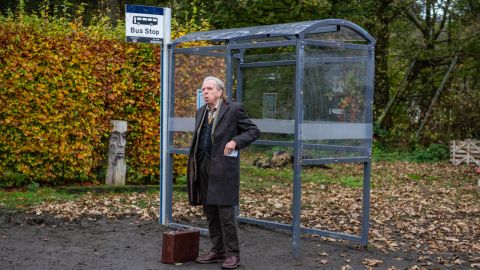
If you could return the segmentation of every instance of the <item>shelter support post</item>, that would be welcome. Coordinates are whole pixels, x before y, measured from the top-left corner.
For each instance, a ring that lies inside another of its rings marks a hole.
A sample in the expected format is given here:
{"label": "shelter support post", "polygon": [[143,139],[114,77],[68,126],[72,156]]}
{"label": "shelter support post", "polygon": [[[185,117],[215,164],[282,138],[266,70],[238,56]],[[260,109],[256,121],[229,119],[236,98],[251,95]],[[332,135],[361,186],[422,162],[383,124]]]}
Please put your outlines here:
{"label": "shelter support post", "polygon": [[369,224],[370,199],[370,186],[371,162],[369,161],[364,163],[363,178],[363,188],[362,211],[362,220],[361,239],[361,243],[364,247],[368,244]]}
{"label": "shelter support post", "polygon": [[232,99],[233,79],[233,59],[232,51],[230,47],[231,46],[227,46],[226,55],[226,69],[227,67],[226,74],[226,90],[227,100],[231,101]]}
{"label": "shelter support post", "polygon": [[303,148],[301,123],[303,122],[303,93],[304,71],[304,46],[303,41],[297,39],[296,48],[296,59],[297,63],[295,72],[296,76],[295,89],[295,133],[294,162],[294,170],[292,206],[293,211],[292,215],[292,236],[293,254],[295,258],[299,257],[300,253],[301,217],[301,173],[302,171],[301,164]]}

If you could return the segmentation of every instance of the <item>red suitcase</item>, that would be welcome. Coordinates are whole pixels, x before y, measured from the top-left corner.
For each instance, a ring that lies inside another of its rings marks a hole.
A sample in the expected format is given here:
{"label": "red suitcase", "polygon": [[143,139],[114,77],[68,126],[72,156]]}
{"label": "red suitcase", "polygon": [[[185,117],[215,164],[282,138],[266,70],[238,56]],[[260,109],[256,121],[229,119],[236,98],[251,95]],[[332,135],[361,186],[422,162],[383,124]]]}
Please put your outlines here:
{"label": "red suitcase", "polygon": [[166,264],[170,264],[186,262],[195,260],[198,256],[199,252],[199,240],[200,234],[198,230],[184,230],[182,231],[169,231],[163,233],[163,240],[162,257],[161,262]]}

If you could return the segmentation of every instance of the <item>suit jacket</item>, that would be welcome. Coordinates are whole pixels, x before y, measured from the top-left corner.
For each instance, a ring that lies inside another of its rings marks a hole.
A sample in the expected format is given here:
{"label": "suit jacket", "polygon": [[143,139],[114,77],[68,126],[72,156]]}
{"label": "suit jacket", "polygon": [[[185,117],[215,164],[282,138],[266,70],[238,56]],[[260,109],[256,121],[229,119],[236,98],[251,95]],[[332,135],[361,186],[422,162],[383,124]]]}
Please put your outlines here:
{"label": "suit jacket", "polygon": [[[234,140],[237,144],[237,150],[244,148],[260,136],[260,132],[256,125],[251,122],[241,104],[227,101],[223,101],[215,118],[213,123],[211,136],[212,140],[212,148],[208,184],[207,199],[206,204],[213,205],[233,206],[239,203],[240,156],[233,157],[224,155],[224,147],[230,140]],[[201,198],[196,158],[197,154],[197,143],[201,128],[207,112],[206,104],[197,110],[195,118],[195,126],[193,138],[190,149],[188,162],[187,175],[187,186],[189,201],[191,205],[200,205],[204,203],[205,198]]]}

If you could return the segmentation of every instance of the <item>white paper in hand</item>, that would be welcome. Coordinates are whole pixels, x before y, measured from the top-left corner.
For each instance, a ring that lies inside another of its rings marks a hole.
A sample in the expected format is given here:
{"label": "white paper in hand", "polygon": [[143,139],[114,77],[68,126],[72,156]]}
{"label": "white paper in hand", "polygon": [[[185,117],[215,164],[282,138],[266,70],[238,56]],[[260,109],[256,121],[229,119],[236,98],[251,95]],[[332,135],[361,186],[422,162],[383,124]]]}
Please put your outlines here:
{"label": "white paper in hand", "polygon": [[226,156],[233,157],[237,157],[238,155],[238,150],[233,150]]}

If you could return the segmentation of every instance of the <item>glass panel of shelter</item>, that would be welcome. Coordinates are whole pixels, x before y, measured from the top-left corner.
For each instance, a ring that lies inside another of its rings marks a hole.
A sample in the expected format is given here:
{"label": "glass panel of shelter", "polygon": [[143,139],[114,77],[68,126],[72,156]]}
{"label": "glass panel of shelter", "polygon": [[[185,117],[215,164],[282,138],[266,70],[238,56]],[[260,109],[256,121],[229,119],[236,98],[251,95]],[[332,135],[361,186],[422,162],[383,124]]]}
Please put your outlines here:
{"label": "glass panel of shelter", "polygon": [[194,119],[196,111],[203,103],[201,92],[201,85],[204,78],[210,75],[225,80],[225,58],[193,54],[175,53],[174,84],[174,89],[172,94],[173,104],[173,110],[170,111],[169,121],[169,130],[173,132],[170,147],[173,149],[185,149],[189,147],[191,142],[194,126]]}
{"label": "glass panel of shelter", "polygon": [[[304,96],[302,128],[303,159],[364,157],[368,159],[369,131],[371,127],[365,123],[365,113],[364,106],[366,91],[365,83],[366,71],[366,52],[364,51],[314,46],[306,46],[304,78]],[[253,147],[271,153],[276,149],[281,149],[291,153],[294,144],[295,82],[295,48],[275,48],[246,50],[236,64],[240,67],[236,77],[240,80],[237,84],[242,86],[237,91],[237,99],[242,102],[249,115],[262,131],[262,135],[258,144],[265,144],[271,147]],[[282,190],[278,196],[291,194],[291,188],[280,181],[275,186],[277,191]],[[275,217],[267,213],[254,212],[250,217],[267,219],[277,221]],[[346,229],[349,233],[359,231],[359,227]],[[276,209],[274,216],[286,216]],[[258,206],[265,209],[269,208],[268,203]],[[352,105],[346,101],[353,101]],[[358,225],[358,221],[351,224]]]}
{"label": "glass panel of shelter", "polygon": [[353,157],[368,157],[370,147],[372,124],[366,122],[366,116],[368,112],[366,108],[367,87],[366,86],[367,50],[323,47],[305,45],[305,52],[303,120],[301,124],[303,146],[305,147],[304,158],[309,159],[318,159],[318,163],[322,163],[321,159],[328,158],[338,159],[343,158],[347,161]]}
{"label": "glass panel of shelter", "polygon": [[[364,146],[369,140],[369,124],[362,123],[365,115],[363,108],[365,88],[361,80],[365,79],[365,52],[357,50],[340,50],[336,48],[306,46],[305,60],[304,99],[303,110],[302,137],[304,149],[304,158],[310,159],[321,158],[335,158],[365,156]],[[243,52],[243,58],[237,58],[236,64],[242,71],[241,78],[235,75],[241,82],[242,88],[234,91],[235,100],[242,102],[253,121],[258,124],[262,131],[261,140],[283,142],[292,147],[294,134],[295,62],[294,46],[276,48],[248,49]],[[174,133],[171,147],[175,149],[184,149],[189,147],[193,130],[195,112],[199,105],[198,92],[203,78],[208,74],[213,75],[225,80],[225,58],[176,53],[175,67],[174,110],[171,116],[171,129]],[[234,80],[234,87],[239,81]],[[327,146],[340,146],[333,148]]]}

